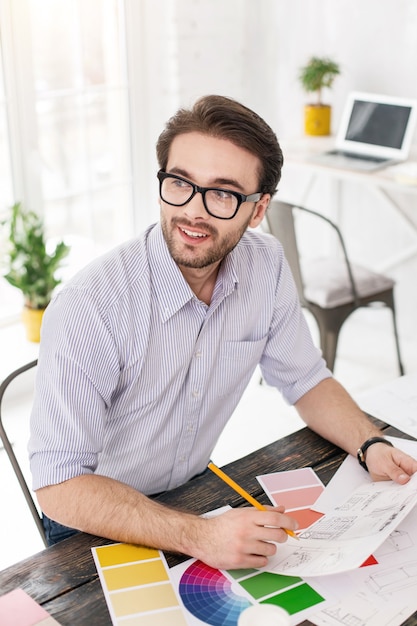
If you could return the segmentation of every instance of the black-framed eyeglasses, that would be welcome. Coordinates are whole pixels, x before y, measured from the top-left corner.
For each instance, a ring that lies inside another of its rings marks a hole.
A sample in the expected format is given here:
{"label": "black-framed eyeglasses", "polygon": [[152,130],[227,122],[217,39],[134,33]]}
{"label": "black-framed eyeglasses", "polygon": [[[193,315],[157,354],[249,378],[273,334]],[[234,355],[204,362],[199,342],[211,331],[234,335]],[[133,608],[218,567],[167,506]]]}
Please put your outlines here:
{"label": "black-framed eyeglasses", "polygon": [[173,206],[185,206],[199,192],[202,196],[203,204],[207,213],[216,218],[227,220],[232,219],[238,211],[242,203],[247,202],[256,202],[263,196],[260,192],[248,195],[243,194],[232,190],[217,188],[207,188],[199,186],[182,177],[160,170],[157,175],[160,182],[160,198],[166,203]]}

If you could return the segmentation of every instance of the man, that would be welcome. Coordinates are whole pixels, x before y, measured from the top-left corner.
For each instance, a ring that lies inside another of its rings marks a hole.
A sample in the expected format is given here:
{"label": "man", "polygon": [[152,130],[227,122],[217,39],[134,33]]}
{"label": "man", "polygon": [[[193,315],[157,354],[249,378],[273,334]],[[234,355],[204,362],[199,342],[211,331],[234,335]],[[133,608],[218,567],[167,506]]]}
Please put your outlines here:
{"label": "man", "polygon": [[[352,454],[366,441],[366,462],[373,479],[391,479],[404,484],[417,469],[417,461],[385,443],[379,430],[373,426],[331,374],[311,340],[280,243],[271,236],[246,230],[260,225],[281,175],[282,156],[278,141],[269,126],[253,112],[233,100],[218,96],[202,97],[191,110],[180,110],[168,123],[158,142],[161,221],[136,239],[117,248],[82,271],[57,295],[45,314],[32,423],[30,451],[34,485],[52,543],[75,528],[119,541],[138,543],[191,555],[219,568],[261,567],[287,537],[283,528],[296,529],[296,522],[279,508],[261,511],[251,508],[234,509],[209,520],[162,506],[146,496],[176,487],[204,470],[217,440],[258,364],[267,383],[275,385],[311,428]],[[374,436],[383,439],[369,445]]]}

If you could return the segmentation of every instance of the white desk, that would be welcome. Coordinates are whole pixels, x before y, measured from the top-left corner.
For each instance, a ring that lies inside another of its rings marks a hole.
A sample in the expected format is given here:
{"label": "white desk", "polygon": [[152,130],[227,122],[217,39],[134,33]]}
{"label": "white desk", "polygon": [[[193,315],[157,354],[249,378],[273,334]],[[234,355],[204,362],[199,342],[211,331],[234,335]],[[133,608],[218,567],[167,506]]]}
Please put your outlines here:
{"label": "white desk", "polygon": [[[312,174],[322,174],[339,180],[352,181],[358,181],[365,184],[381,187],[381,188],[398,192],[404,192],[417,195],[417,177],[414,184],[406,184],[398,180],[396,176],[396,170],[397,166],[391,166],[379,169],[373,172],[363,172],[345,168],[334,167],[326,165],[314,160],[314,157],[323,152],[330,150],[334,147],[334,137],[309,137],[305,136],[294,139],[281,141],[281,145],[284,155],[284,167],[290,166],[294,166],[306,169]],[[410,157],[410,161],[417,162],[417,145],[413,147]]]}
{"label": "white desk", "polygon": [[[294,184],[291,190],[291,197],[282,199],[320,210],[320,207],[311,207],[309,201],[314,187],[320,179],[324,178],[331,187],[333,214],[336,221],[340,221],[341,208],[343,204],[343,191],[344,185],[354,182],[364,186],[372,193],[376,201],[387,203],[395,213],[396,219],[400,220],[410,235],[411,242],[399,252],[386,257],[382,266],[377,269],[381,271],[386,271],[413,258],[417,257],[417,179],[415,184],[406,184],[396,179],[396,166],[387,167],[373,172],[362,172],[323,165],[314,160],[314,156],[321,152],[332,149],[334,142],[334,137],[309,137],[305,136],[294,140],[281,141],[284,157],[283,184],[285,196],[285,180],[287,172],[301,178],[301,182],[297,177],[297,192],[294,197]],[[411,160],[417,161],[417,145],[411,155]],[[415,218],[410,212],[410,198],[415,207]]]}

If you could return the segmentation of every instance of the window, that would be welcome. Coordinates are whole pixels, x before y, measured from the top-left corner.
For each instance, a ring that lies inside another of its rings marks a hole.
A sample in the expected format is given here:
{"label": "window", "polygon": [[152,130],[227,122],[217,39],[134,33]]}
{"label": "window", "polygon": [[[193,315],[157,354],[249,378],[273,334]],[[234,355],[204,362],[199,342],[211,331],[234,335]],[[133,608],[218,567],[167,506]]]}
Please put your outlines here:
{"label": "window", "polygon": [[[0,0],[1,61],[0,76],[0,189],[2,201],[1,212],[16,200],[43,214],[49,235],[58,238],[66,238],[72,247],[71,273],[100,252],[133,235],[133,202],[128,90],[124,12],[124,2],[116,0]],[[0,291],[0,320],[13,311],[18,313],[21,305],[19,295],[1,278]]]}

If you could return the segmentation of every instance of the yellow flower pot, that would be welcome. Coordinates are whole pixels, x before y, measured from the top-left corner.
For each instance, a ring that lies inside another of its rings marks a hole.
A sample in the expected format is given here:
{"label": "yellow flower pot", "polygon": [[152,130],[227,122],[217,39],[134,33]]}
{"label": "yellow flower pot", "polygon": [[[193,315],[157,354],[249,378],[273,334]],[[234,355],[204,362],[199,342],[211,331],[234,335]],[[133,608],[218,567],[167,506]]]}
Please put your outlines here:
{"label": "yellow flower pot", "polygon": [[331,107],[328,105],[305,105],[304,111],[305,133],[308,135],[329,135],[331,127]]}
{"label": "yellow flower pot", "polygon": [[27,340],[33,342],[40,343],[40,332],[43,314],[44,314],[44,309],[32,309],[25,306],[22,312],[22,321],[25,327]]}

